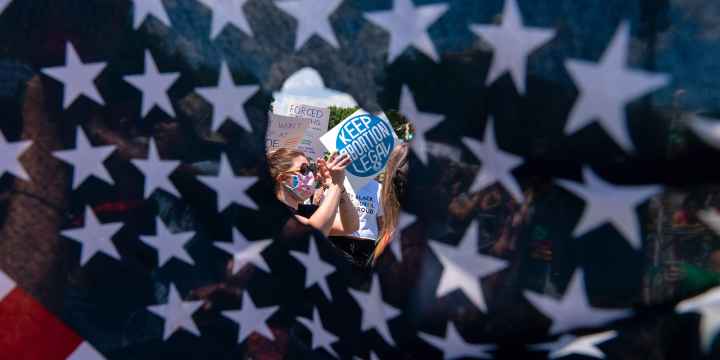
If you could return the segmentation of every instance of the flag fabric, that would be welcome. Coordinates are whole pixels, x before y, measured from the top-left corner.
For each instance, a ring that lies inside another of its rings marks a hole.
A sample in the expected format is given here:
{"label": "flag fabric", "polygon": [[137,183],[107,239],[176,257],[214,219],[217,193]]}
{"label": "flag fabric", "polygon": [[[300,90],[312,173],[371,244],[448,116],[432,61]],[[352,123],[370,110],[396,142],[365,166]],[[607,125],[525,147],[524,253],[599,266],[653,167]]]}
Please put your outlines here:
{"label": "flag fabric", "polygon": [[[577,0],[0,0],[0,248],[0,359],[363,359],[518,358],[711,359],[719,357],[720,309],[720,173],[714,163],[720,145],[717,54],[720,6],[711,1]],[[408,175],[396,237],[374,266],[367,266],[294,217],[276,198],[265,160],[265,135],[273,95],[288,77],[307,66],[316,69],[328,88],[350,94],[367,112],[398,111],[412,123]]]}
{"label": "flag fabric", "polygon": [[18,287],[7,275],[0,273],[0,293],[2,297],[0,304],[0,317],[8,326],[4,327],[0,335],[0,346],[8,357],[32,359],[48,359],[52,358],[75,359],[104,359],[99,353],[76,333],[25,291]]}

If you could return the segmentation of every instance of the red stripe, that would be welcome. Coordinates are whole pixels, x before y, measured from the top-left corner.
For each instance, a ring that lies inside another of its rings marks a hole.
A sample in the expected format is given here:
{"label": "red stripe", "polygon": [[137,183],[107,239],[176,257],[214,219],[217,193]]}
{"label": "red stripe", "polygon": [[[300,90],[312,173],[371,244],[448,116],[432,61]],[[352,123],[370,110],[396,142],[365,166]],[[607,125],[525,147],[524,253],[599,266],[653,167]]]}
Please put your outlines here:
{"label": "red stripe", "polygon": [[48,311],[28,294],[20,288],[14,288],[0,303],[0,348],[3,355],[13,359],[24,360],[64,360],[84,341],[72,330],[65,325],[56,317]]}

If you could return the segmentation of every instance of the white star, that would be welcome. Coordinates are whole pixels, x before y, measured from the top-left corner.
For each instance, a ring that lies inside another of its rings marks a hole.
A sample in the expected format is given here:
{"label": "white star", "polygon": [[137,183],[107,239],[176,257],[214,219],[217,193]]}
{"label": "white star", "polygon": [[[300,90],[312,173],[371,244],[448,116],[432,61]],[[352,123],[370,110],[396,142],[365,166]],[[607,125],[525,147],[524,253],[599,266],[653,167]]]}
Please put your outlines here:
{"label": "white star", "polygon": [[169,89],[176,81],[180,75],[179,73],[160,73],[150,51],[145,50],[145,58],[144,73],[141,75],[128,75],[123,77],[125,81],[131,84],[142,92],[142,108],[141,117],[145,117],[152,109],[156,105],[162,110],[171,116],[175,118],[175,113],[167,93]]}
{"label": "white star", "polygon": [[11,4],[13,0],[0,0],[0,14],[2,14],[7,7]]}
{"label": "white star", "polygon": [[487,86],[499,78],[508,71],[520,94],[524,94],[526,89],[526,74],[527,60],[530,54],[542,46],[555,36],[555,31],[547,29],[524,27],[521,13],[515,0],[506,0],[503,12],[501,25],[483,25],[475,24],[470,26],[471,31],[489,43],[494,49],[493,60],[486,81]]}
{"label": "white star", "polygon": [[520,187],[514,178],[511,172],[513,169],[523,164],[523,159],[513,154],[502,151],[496,144],[494,127],[492,118],[489,118],[485,131],[483,144],[472,138],[463,137],[463,142],[471,151],[475,157],[481,161],[481,168],[475,179],[470,189],[471,192],[475,192],[480,191],[497,182],[499,182],[518,202],[522,202],[524,197]]}
{"label": "white star", "polygon": [[239,328],[238,339],[238,343],[242,343],[246,338],[254,332],[256,332],[271,340],[275,340],[272,332],[265,322],[279,309],[279,306],[273,306],[261,308],[256,307],[247,291],[243,295],[242,308],[239,310],[223,311],[222,315],[238,324]]}
{"label": "white star", "polygon": [[716,210],[711,208],[712,209],[701,210],[697,212],[698,218],[714,232],[720,235],[720,216]]}
{"label": "white star", "polygon": [[11,292],[17,287],[17,284],[5,273],[1,271],[0,272],[0,301],[1,301]]}
{"label": "white star", "polygon": [[716,148],[720,148],[720,122],[716,120],[711,120],[711,119],[698,116],[694,116],[692,120],[688,124],[689,128],[701,139],[708,144]]}
{"label": "white star", "polygon": [[578,237],[608,222],[614,226],[624,237],[633,248],[637,250],[641,249],[641,232],[636,213],[636,207],[644,202],[650,197],[662,191],[661,186],[615,186],[602,180],[588,167],[583,167],[584,186],[574,182],[565,180],[556,180],[557,184],[583,198],[587,205],[579,222],[572,235]]}
{"label": "white star", "polygon": [[163,340],[167,340],[172,334],[178,330],[183,329],[197,336],[200,336],[200,332],[191,316],[202,306],[203,301],[195,301],[183,302],[174,284],[171,284],[167,304],[148,306],[147,310],[164,319],[164,329]]}
{"label": "white star", "polygon": [[261,269],[269,273],[271,272],[261,253],[273,242],[269,239],[265,240],[248,241],[237,229],[233,228],[233,243],[218,242],[214,243],[215,246],[225,251],[233,256],[233,275],[249,264],[252,264]]}
{"label": "white star", "polygon": [[362,318],[361,330],[366,331],[374,328],[383,339],[391,345],[395,346],[395,342],[392,338],[389,328],[386,321],[401,315],[401,311],[383,302],[381,289],[378,276],[374,274],[369,293],[362,292],[357,290],[349,289],[350,294],[361,308]]}
{"label": "white star", "polygon": [[558,300],[548,296],[527,291],[524,292],[525,296],[539,311],[552,320],[552,325],[550,329],[551,334],[556,334],[576,328],[581,327],[589,327],[600,326],[606,323],[631,315],[633,311],[626,309],[606,309],[596,308],[591,305],[587,297],[583,270],[578,269],[574,273],[562,298]]}
{"label": "white star", "polygon": [[[370,351],[368,360],[379,360],[379,356],[378,356],[372,351]],[[354,357],[354,359],[360,360],[364,360],[362,358],[358,357]]]}
{"label": "white star", "polygon": [[417,336],[442,351],[444,359],[452,359],[466,357],[484,358],[489,359],[493,357],[486,352],[496,349],[496,346],[492,345],[471,344],[465,341],[452,322],[449,321],[444,338],[420,332]]}
{"label": "white star", "polygon": [[338,338],[323,327],[317,308],[313,308],[313,319],[311,320],[297,316],[297,320],[310,330],[312,335],[312,349],[314,350],[320,347],[324,349],[333,356],[337,358],[339,357],[332,347],[331,344],[339,340]]}
{"label": "white star", "polygon": [[625,106],[635,99],[665,86],[670,82],[670,76],[663,74],[656,74],[644,71],[629,69],[626,65],[630,36],[629,24],[625,21],[619,27],[610,45],[598,63],[571,59],[566,61],[566,68],[579,89],[579,97],[572,110],[565,128],[565,133],[569,135],[597,120],[600,124],[621,148],[628,152],[634,151],[634,147],[629,134],[625,119]]}
{"label": "white star", "polygon": [[443,266],[443,270],[436,293],[436,297],[442,297],[459,288],[473,304],[486,313],[487,308],[482,289],[480,279],[489,275],[505,269],[508,265],[506,261],[478,253],[478,232],[479,226],[477,221],[473,221],[468,228],[457,247],[448,245],[437,241],[430,241],[429,244]]}
{"label": "white star", "polygon": [[53,156],[73,166],[74,167],[73,184],[73,189],[75,189],[91,176],[94,176],[114,186],[114,181],[103,164],[106,159],[110,157],[115,150],[115,146],[110,145],[100,146],[92,146],[81,126],[78,126],[76,132],[76,148],[72,150],[62,150],[53,152]]}
{"label": "white star", "polygon": [[602,343],[614,338],[618,335],[614,330],[580,337],[569,335],[564,335],[555,342],[539,344],[531,346],[532,350],[549,351],[548,358],[553,359],[559,358],[574,354],[597,358],[604,359],[605,355],[597,346]]}
{"label": "white star", "polygon": [[169,27],[171,24],[167,13],[163,5],[162,0],[132,0],[134,5],[133,29],[136,29],[140,27],[146,18],[150,15],[154,15],[156,19],[162,22]]}
{"label": "white star", "polygon": [[173,257],[183,261],[194,266],[194,261],[184,248],[187,242],[191,240],[195,234],[194,232],[171,233],[160,218],[156,218],[156,236],[141,235],[140,237],[143,242],[157,250],[158,254],[158,266],[161,267]]}
{"label": "white star", "polygon": [[298,23],[295,46],[295,50],[299,50],[313,35],[317,35],[326,41],[335,48],[340,48],[333,30],[328,18],[335,12],[343,0],[294,0],[294,1],[275,2],[278,7],[296,19]]}
{"label": "white star", "polygon": [[437,114],[420,112],[417,108],[414,98],[408,87],[403,85],[401,94],[400,105],[400,111],[405,117],[409,119],[413,127],[414,135],[410,145],[412,149],[421,161],[426,165],[428,160],[427,150],[427,146],[425,138],[425,134],[444,120],[444,116]]}
{"label": "white star", "polygon": [[151,138],[149,142],[148,158],[144,160],[137,159],[131,160],[131,163],[137,167],[143,174],[145,178],[144,197],[147,198],[157,189],[162,189],[177,197],[181,197],[179,193],[171,181],[169,177],[180,164],[180,161],[166,160],[161,160],[158,154],[158,151],[154,139]]}
{"label": "white star", "polygon": [[210,36],[211,40],[216,38],[222,31],[225,26],[229,24],[235,25],[239,29],[252,37],[253,33],[243,9],[248,0],[200,0],[204,5],[211,9],[212,13],[212,23]]}
{"label": "white star", "polygon": [[257,181],[257,177],[247,176],[235,176],[230,163],[226,155],[221,154],[220,169],[218,176],[198,176],[198,180],[214,190],[217,194],[217,198],[218,208],[221,213],[223,211],[234,202],[248,208],[258,210],[256,203],[244,192]]}
{"label": "white star", "polygon": [[65,360],[105,360],[106,358],[91,345],[87,341],[83,341]]}
{"label": "white star", "polygon": [[70,41],[66,43],[66,52],[65,65],[63,66],[44,68],[41,71],[45,74],[63,83],[64,87],[63,104],[63,108],[66,109],[78,98],[82,95],[84,95],[101,105],[105,104],[94,83],[95,80],[107,65],[103,62],[91,63],[83,63]]}
{"label": "white star", "polygon": [[199,94],[213,105],[213,118],[211,128],[213,132],[218,130],[227,118],[243,127],[247,131],[253,131],[249,122],[243,105],[259,90],[259,86],[255,85],[235,85],[230,72],[226,63],[222,61],[219,79],[217,87],[207,87],[195,89]]}
{"label": "white star", "polygon": [[0,130],[0,178],[5,173],[12,174],[19,178],[27,181],[31,180],[28,174],[19,161],[19,157],[32,145],[32,141],[27,140],[15,142],[8,142]]}
{"label": "white star", "polygon": [[549,342],[530,345],[528,347],[532,350],[537,351],[541,351],[550,352],[547,357],[551,359],[558,357],[554,353],[559,350],[566,347],[566,346],[574,341],[578,337],[571,335],[565,334],[555,341]]}
{"label": "white star", "polygon": [[700,327],[701,345],[704,352],[709,353],[712,349],[712,344],[714,339],[720,332],[720,287],[716,287],[704,293],[692,298],[682,301],[677,305],[676,310],[679,313],[685,313],[692,312],[700,314]]}
{"label": "white star", "polygon": [[401,211],[400,217],[398,221],[397,234],[390,244],[390,248],[395,257],[398,262],[402,262],[402,247],[401,240],[402,238],[401,233],[408,227],[416,221],[416,216]]}
{"label": "white star", "polygon": [[101,224],[90,207],[85,207],[84,228],[65,230],[61,232],[62,236],[69,238],[81,243],[81,254],[80,265],[83,266],[93,257],[98,253],[103,253],[117,260],[121,260],[121,257],[112,241],[113,236],[123,227],[123,223],[111,223]]}
{"label": "white star", "polygon": [[318,252],[312,237],[309,242],[309,248],[308,253],[305,253],[297,251],[290,251],[290,254],[297,260],[302,263],[306,270],[306,274],[305,287],[308,288],[316,283],[328,299],[332,301],[332,297],[326,277],[335,272],[336,271],[335,267],[328,263],[323,261]]}
{"label": "white star", "polygon": [[446,3],[427,5],[415,7],[412,0],[394,0],[393,10],[365,13],[364,16],[367,20],[384,29],[390,33],[389,57],[388,62],[391,63],[409,46],[413,46],[436,62],[440,60],[434,45],[427,31],[428,28],[450,8]]}

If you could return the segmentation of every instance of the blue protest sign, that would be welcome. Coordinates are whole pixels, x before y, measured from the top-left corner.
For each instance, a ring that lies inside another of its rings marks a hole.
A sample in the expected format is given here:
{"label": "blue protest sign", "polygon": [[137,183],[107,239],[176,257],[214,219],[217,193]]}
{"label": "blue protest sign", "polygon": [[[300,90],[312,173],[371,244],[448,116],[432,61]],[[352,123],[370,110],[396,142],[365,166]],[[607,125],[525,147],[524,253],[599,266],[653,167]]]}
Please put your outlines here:
{"label": "blue protest sign", "polygon": [[321,143],[330,151],[336,151],[342,154],[346,153],[351,157],[352,162],[347,169],[348,174],[347,179],[353,190],[358,189],[385,169],[391,153],[397,144],[398,139],[389,121],[381,116],[373,115],[360,110],[341,122],[320,138]]}
{"label": "blue protest sign", "polygon": [[384,168],[395,144],[395,139],[393,135],[393,130],[387,122],[374,115],[365,114],[353,117],[343,123],[338,132],[336,140],[336,148],[338,152],[349,154],[353,161],[347,170],[355,176],[362,177],[374,176]]}

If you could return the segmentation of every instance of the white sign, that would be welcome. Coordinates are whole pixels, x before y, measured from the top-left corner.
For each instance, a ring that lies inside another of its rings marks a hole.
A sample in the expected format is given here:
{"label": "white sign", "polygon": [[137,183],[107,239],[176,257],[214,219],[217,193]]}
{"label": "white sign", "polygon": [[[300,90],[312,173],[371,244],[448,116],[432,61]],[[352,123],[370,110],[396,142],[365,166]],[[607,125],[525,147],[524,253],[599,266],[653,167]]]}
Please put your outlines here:
{"label": "white sign", "polygon": [[352,193],[359,189],[385,169],[391,153],[399,141],[389,121],[383,116],[373,115],[359,109],[320,138],[320,142],[331,152],[337,151],[341,154],[348,154],[353,162],[348,166],[346,188],[349,183]]}
{"label": "white sign", "polygon": [[325,149],[318,139],[328,130],[330,113],[329,109],[305,105],[295,104],[291,104],[289,108],[289,114],[292,116],[305,119],[308,123],[304,136],[297,148],[305,153],[309,159],[313,160],[324,155]]}
{"label": "white sign", "polygon": [[268,152],[279,148],[285,148],[298,149],[304,137],[309,124],[308,120],[302,118],[283,116],[269,113],[269,123],[266,135],[266,149]]}

